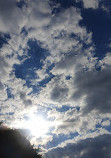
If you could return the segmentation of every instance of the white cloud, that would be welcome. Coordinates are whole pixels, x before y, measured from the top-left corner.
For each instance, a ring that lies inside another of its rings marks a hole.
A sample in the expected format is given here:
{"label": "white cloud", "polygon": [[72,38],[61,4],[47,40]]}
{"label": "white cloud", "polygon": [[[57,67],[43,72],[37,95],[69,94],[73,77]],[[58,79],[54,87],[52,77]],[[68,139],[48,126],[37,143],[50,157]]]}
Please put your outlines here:
{"label": "white cloud", "polygon": [[84,8],[88,8],[97,9],[99,6],[99,0],[83,0],[84,6]]}
{"label": "white cloud", "polygon": [[109,126],[110,124],[110,120],[107,120],[102,122],[102,126]]}
{"label": "white cloud", "polygon": [[89,130],[95,130],[96,128],[96,124],[100,124],[102,119],[101,118],[100,116],[97,118],[96,114],[90,113],[91,114],[84,116],[83,114],[82,116],[82,111],[79,111],[75,108],[72,109],[67,110],[69,111],[63,112],[58,112],[54,110],[52,110],[48,113],[49,117],[55,118],[55,122],[56,121],[61,123],[56,126],[54,126],[55,128],[53,132],[54,133],[58,135],[61,134],[69,135],[72,131],[72,133],[78,132],[81,135],[88,133]]}
{"label": "white cloud", "polygon": [[[47,25],[41,23],[42,21],[39,22],[41,25],[41,27],[34,27],[33,23],[31,23],[32,27],[36,28],[35,29],[33,32],[33,30],[29,33],[29,37],[35,38],[39,41],[41,42],[41,46],[49,50],[52,56],[55,60],[60,60],[61,54],[66,53],[73,50],[75,46],[75,50],[77,45],[78,46],[80,43],[79,44],[80,39],[87,43],[89,41],[90,44],[91,40],[91,34],[89,35],[84,27],[80,27],[79,24],[79,22],[82,18],[80,14],[80,11],[73,7],[71,7],[67,9],[60,12],[58,16],[54,15],[53,16],[48,14],[49,21],[48,21]],[[34,22],[38,24],[38,22],[36,18]],[[33,14],[29,15],[33,18]],[[75,38],[73,36],[74,34]],[[58,57],[58,58],[54,58],[56,57]],[[72,35],[72,39],[71,37]]]}
{"label": "white cloud", "polygon": [[[74,132],[78,132],[80,134],[87,134],[88,130],[94,130],[96,129],[95,125],[101,122],[102,118],[108,115],[111,111],[110,102],[111,104],[110,93],[111,88],[110,83],[111,76],[110,73],[111,54],[107,53],[105,58],[100,63],[102,70],[97,72],[95,69],[95,65],[97,58],[93,57],[94,49],[92,38],[92,32],[88,33],[85,27],[81,27],[79,23],[82,18],[80,10],[73,7],[61,10],[61,12],[56,15],[51,14],[52,9],[48,0],[41,2],[40,0],[32,1],[30,0],[26,1],[27,5],[20,9],[16,7],[14,0],[0,1],[0,19],[1,31],[11,33],[11,38],[8,42],[8,44],[4,44],[0,51],[0,68],[1,66],[0,72],[1,76],[0,87],[1,97],[2,118],[8,125],[15,120],[17,121],[21,119],[30,112],[31,109],[36,111],[40,108],[45,106],[53,108],[48,112],[48,118],[52,117],[56,121],[61,123],[55,126],[53,133],[58,135],[63,134],[67,135]],[[50,54],[43,62],[43,68],[35,71],[35,73],[40,78],[32,81],[32,85],[38,85],[38,82],[48,77],[46,70],[52,63],[54,66],[50,72],[56,76],[48,82],[38,95],[32,93],[32,88],[27,88],[26,81],[16,77],[14,73],[14,64],[21,64],[24,60],[28,59],[27,50],[28,49],[27,42],[30,38],[37,40],[40,47],[48,50]],[[90,8],[97,9],[99,6],[99,1],[91,0],[83,0],[85,8]],[[63,112],[58,112],[55,107],[61,107],[64,105],[74,108]],[[52,140],[52,136],[50,135],[43,139],[45,143]],[[24,25],[27,32],[27,36],[20,32]],[[12,98],[8,98],[7,88],[9,88],[10,92],[13,96]],[[83,46],[83,43],[92,45],[85,50]],[[17,55],[21,56],[25,55],[25,58],[20,62]],[[85,154],[84,150],[80,150],[81,156]],[[42,139],[35,143],[38,143],[44,144]],[[79,111],[75,110],[77,106],[81,107]],[[102,125],[108,125],[108,122],[103,122]],[[11,115],[7,114],[7,111],[14,113]],[[69,81],[65,78],[70,75]],[[3,10],[4,6],[6,10]]]}
{"label": "white cloud", "polygon": [[110,140],[111,135],[108,133],[104,134],[104,130],[101,134],[95,133],[87,134],[87,135],[85,138],[84,136],[82,137],[79,136],[76,138],[68,140],[58,145],[58,147],[55,147],[51,149],[47,152],[45,156],[51,158],[49,157],[53,157],[55,158],[55,154],[58,157],[69,156],[71,158],[77,158],[75,157],[84,158],[82,157],[88,158],[92,158],[94,154],[96,156],[100,155],[98,156],[104,158],[106,157],[103,155],[107,155],[108,158],[110,155],[110,145],[111,145],[109,140]]}
{"label": "white cloud", "polygon": [[111,65],[111,53],[109,51],[101,61],[100,59],[100,67],[102,64],[102,68],[103,67],[107,65]]}
{"label": "white cloud", "polygon": [[[50,23],[51,17],[51,8],[49,4],[49,0],[47,0],[43,2],[39,0],[33,1],[29,0],[28,2],[27,0],[28,10],[28,19],[27,23],[28,21],[27,25],[30,27],[37,28],[41,29],[39,28],[44,27],[46,26]],[[30,20],[30,24],[29,22]]]}

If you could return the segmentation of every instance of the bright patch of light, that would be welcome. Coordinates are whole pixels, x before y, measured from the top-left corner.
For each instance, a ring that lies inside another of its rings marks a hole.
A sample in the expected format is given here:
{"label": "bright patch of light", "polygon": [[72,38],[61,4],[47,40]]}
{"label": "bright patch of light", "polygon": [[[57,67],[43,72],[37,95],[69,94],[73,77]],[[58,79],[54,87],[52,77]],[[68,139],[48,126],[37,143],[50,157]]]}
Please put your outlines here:
{"label": "bright patch of light", "polygon": [[55,128],[61,124],[61,122],[57,121],[49,121],[45,120],[42,116],[38,116],[33,113],[35,112],[30,112],[28,116],[30,118],[27,120],[24,119],[16,120],[12,123],[10,127],[12,128],[23,129],[28,129],[31,133],[31,135],[37,138],[42,137],[44,137],[49,132],[50,128],[51,127],[55,127]]}
{"label": "bright patch of light", "polygon": [[46,121],[41,117],[31,117],[27,122],[26,120],[25,128],[29,129],[30,130],[32,135],[38,137],[43,136],[48,132],[50,125],[48,121]]}

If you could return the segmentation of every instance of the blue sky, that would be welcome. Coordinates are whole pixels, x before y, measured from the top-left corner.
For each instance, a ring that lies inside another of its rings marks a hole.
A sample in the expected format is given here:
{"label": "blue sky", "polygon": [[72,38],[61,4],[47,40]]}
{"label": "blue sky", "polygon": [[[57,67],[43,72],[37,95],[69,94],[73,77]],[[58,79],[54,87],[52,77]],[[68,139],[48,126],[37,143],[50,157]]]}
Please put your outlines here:
{"label": "blue sky", "polygon": [[111,135],[111,96],[111,38],[111,4],[110,0],[43,0],[28,0],[24,1],[18,0],[1,0],[0,3],[0,121],[3,121],[5,126],[12,128],[22,129],[27,129],[34,132],[33,135],[30,131],[27,137],[31,143],[35,145],[35,147],[40,147],[43,153],[46,158],[54,158],[58,157],[63,158],[91,158],[93,157],[110,158],[111,151],[110,153],[111,144],[110,139]]}

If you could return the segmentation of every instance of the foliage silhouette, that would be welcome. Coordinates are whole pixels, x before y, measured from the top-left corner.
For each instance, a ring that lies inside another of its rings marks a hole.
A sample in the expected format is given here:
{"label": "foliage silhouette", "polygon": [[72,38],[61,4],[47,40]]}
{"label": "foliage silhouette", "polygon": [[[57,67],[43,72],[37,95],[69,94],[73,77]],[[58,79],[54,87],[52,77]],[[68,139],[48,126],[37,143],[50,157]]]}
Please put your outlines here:
{"label": "foliage silhouette", "polygon": [[0,127],[0,158],[42,158],[42,157],[38,152],[38,150],[34,149],[33,148],[33,147],[27,139],[22,135],[20,131],[16,130],[13,130],[5,128]]}

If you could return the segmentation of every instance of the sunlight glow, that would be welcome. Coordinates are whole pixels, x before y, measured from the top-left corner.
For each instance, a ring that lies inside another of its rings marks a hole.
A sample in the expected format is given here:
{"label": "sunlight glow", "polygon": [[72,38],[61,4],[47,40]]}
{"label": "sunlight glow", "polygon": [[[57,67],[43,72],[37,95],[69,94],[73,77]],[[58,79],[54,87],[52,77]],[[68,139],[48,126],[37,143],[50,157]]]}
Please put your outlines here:
{"label": "sunlight glow", "polygon": [[43,115],[37,115],[33,113],[35,112],[31,112],[27,115],[29,119],[25,120],[27,119],[22,119],[16,120],[13,122],[12,123],[10,126],[10,128],[21,129],[26,129],[30,131],[31,135],[37,138],[46,136],[50,130],[51,127],[54,127],[55,128],[61,124],[62,124],[62,122],[54,120],[52,121],[45,120],[42,116]]}
{"label": "sunlight glow", "polygon": [[41,117],[36,117],[34,116],[29,119],[31,120],[28,120],[25,124],[25,128],[29,129],[30,130],[32,135],[38,137],[43,136],[48,132],[50,125],[48,121],[46,121]]}

